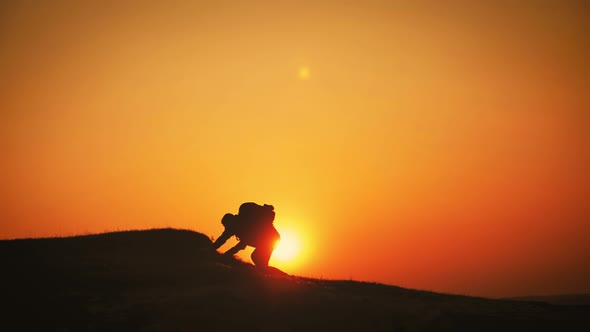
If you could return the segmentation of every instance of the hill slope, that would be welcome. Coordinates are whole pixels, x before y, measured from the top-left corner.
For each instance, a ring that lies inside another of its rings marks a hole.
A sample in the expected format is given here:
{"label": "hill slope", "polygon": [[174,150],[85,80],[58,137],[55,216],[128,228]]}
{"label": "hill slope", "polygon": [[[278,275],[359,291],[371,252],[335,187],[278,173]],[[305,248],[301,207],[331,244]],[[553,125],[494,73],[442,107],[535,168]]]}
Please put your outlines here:
{"label": "hill slope", "polygon": [[560,295],[535,295],[529,296],[517,297],[505,298],[508,300],[513,300],[530,301],[550,303],[554,304],[567,305],[590,305],[590,294],[562,294]]}
{"label": "hill slope", "polygon": [[321,280],[287,276],[280,274],[261,274],[251,265],[221,255],[211,249],[211,241],[203,234],[184,230],[162,229],[111,233],[78,237],[0,241],[0,257],[3,266],[0,281],[4,314],[3,325],[12,324],[19,330],[61,330],[156,331],[213,329],[218,330],[276,331],[325,330],[443,331],[552,330],[590,330],[590,306],[562,306],[543,303],[488,299],[440,294],[371,283]]}

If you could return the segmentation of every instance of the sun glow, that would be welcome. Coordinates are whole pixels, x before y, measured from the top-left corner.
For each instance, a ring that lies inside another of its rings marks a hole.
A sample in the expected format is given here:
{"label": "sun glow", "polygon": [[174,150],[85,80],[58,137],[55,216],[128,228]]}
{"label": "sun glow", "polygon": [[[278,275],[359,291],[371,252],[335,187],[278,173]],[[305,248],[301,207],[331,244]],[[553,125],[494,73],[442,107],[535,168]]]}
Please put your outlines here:
{"label": "sun glow", "polygon": [[297,258],[300,251],[300,243],[296,235],[292,232],[288,231],[283,231],[285,232],[281,232],[281,238],[276,247],[273,253],[272,257],[278,261],[284,262],[288,262],[292,261]]}

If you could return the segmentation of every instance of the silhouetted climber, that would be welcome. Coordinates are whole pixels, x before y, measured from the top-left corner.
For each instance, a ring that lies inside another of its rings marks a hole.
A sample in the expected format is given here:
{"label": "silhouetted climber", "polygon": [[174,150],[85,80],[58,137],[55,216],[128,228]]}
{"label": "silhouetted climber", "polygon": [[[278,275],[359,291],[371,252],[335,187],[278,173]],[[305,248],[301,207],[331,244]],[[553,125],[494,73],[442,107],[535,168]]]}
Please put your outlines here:
{"label": "silhouetted climber", "polygon": [[231,256],[244,249],[248,246],[254,247],[251,257],[255,265],[262,268],[268,267],[268,262],[276,245],[280,239],[280,235],[273,225],[275,214],[273,205],[264,204],[263,206],[250,202],[241,204],[238,215],[229,213],[225,214],[221,221],[225,229],[218,239],[214,242],[213,246],[216,250],[225,243],[230,237],[235,235],[239,243],[224,253]]}

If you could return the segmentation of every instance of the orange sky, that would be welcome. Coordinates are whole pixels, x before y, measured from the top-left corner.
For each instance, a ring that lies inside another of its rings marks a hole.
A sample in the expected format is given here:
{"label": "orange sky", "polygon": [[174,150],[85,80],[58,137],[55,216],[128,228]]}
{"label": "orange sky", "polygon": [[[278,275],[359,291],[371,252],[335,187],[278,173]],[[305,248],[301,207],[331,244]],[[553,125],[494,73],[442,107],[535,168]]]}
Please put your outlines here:
{"label": "orange sky", "polygon": [[275,264],[293,275],[364,280],[437,291],[489,296],[590,292],[590,81],[589,8],[580,1],[492,1],[488,4],[455,1],[442,6],[438,1],[362,2],[247,2],[143,1],[92,5],[88,2],[39,1],[34,4],[0,5],[0,137],[2,144],[0,176],[0,238],[63,236],[107,231],[159,227],[190,228],[215,237],[221,233],[220,217],[246,201],[274,204],[277,212],[276,228],[297,233],[302,247],[299,259],[289,264]]}

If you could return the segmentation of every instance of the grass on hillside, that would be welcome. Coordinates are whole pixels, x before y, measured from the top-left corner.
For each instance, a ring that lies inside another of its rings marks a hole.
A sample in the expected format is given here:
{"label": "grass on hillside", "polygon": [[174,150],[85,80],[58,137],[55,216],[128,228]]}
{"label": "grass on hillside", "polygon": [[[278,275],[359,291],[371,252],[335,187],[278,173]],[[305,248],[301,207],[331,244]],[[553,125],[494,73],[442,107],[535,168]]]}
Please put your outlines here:
{"label": "grass on hillside", "polygon": [[470,331],[575,330],[586,331],[590,326],[590,306],[560,306],[543,303],[487,299],[414,290],[374,283],[338,280],[322,280],[292,276],[281,273],[262,273],[250,264],[218,253],[211,248],[211,240],[205,235],[187,230],[159,229],[142,231],[128,231],[75,237],[0,241],[0,257],[3,267],[0,281],[4,314],[4,325],[13,324],[17,330],[110,331],[167,331],[204,330],[291,331],[313,330],[406,331]]}

